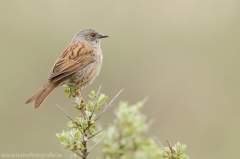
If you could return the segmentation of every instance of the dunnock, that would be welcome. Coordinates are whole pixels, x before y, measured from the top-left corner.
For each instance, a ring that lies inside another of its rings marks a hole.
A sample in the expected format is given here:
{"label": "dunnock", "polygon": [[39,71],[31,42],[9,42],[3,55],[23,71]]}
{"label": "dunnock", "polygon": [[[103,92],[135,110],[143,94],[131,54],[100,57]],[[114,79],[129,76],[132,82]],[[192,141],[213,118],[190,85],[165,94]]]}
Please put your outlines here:
{"label": "dunnock", "polygon": [[92,83],[94,79],[98,76],[101,68],[103,55],[100,46],[100,40],[109,36],[100,34],[97,30],[93,29],[84,29],[77,33],[74,37],[72,41],[68,47],[64,51],[59,59],[55,63],[49,75],[48,82],[39,89],[31,98],[27,100],[26,104],[30,103],[34,101],[34,109],[38,108],[44,100],[51,92],[55,88],[64,84],[68,84],[75,85],[76,90],[78,90],[79,95],[81,98],[80,90]]}

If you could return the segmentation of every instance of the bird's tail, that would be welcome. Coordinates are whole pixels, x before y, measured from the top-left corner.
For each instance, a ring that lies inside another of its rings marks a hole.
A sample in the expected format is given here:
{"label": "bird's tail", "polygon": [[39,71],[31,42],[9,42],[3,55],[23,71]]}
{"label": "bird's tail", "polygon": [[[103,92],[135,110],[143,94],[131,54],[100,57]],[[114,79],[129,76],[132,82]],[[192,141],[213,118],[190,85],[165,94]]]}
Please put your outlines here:
{"label": "bird's tail", "polygon": [[54,88],[56,88],[57,85],[49,81],[49,82],[44,85],[30,98],[26,101],[26,104],[30,103],[34,101],[34,105],[33,105],[35,109],[37,109],[48,95],[49,95]]}

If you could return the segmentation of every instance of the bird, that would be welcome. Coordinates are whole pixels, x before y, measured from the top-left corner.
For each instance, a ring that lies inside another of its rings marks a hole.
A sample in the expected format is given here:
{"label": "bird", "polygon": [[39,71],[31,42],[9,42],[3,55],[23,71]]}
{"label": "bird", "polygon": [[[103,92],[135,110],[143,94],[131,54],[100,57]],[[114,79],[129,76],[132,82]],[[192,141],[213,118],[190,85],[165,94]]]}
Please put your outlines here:
{"label": "bird", "polygon": [[39,108],[44,100],[53,90],[59,86],[66,85],[73,85],[77,91],[83,102],[83,100],[80,91],[87,86],[92,83],[95,78],[99,75],[101,69],[103,57],[102,51],[100,45],[101,39],[109,37],[108,35],[103,35],[98,31],[94,29],[89,28],[85,28],[76,34],[67,48],[63,52],[57,60],[53,66],[51,70],[49,75],[48,80],[35,94],[26,101],[26,105],[27,104],[34,102],[33,106],[35,109]]}

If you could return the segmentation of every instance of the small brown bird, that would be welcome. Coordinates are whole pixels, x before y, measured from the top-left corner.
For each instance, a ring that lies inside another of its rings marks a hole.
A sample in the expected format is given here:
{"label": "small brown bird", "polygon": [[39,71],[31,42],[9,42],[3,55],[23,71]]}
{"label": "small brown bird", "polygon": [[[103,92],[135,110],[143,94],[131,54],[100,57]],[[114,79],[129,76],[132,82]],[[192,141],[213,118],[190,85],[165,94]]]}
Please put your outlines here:
{"label": "small brown bird", "polygon": [[68,84],[75,85],[75,87],[78,91],[80,97],[82,98],[79,90],[80,90],[92,83],[94,79],[98,76],[101,68],[103,56],[100,46],[100,40],[109,36],[100,34],[97,30],[93,29],[84,29],[77,33],[74,37],[72,41],[68,47],[64,51],[59,59],[55,63],[49,75],[48,82],[39,89],[31,98],[27,100],[26,104],[33,102],[34,108],[37,109],[48,95],[50,94],[53,89],[64,84]]}

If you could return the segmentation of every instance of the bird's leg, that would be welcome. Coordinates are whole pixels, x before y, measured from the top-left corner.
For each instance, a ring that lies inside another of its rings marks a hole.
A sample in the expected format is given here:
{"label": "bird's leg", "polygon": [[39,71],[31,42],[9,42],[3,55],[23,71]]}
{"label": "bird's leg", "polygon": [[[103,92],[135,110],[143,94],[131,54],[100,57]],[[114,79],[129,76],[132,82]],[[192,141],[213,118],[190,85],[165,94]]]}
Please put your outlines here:
{"label": "bird's leg", "polygon": [[84,103],[83,97],[82,96],[79,90],[80,89],[77,90],[79,95],[81,99],[81,103]]}
{"label": "bird's leg", "polygon": [[[82,96],[78,88],[77,91],[81,99],[81,103],[84,103],[83,97]],[[80,110],[81,113],[83,118],[85,119],[84,109],[83,106]]]}

